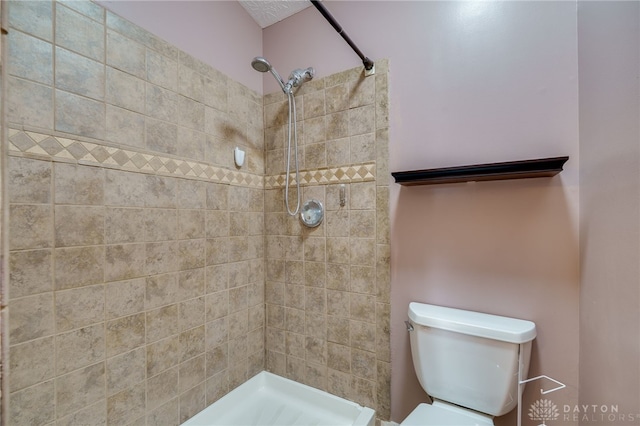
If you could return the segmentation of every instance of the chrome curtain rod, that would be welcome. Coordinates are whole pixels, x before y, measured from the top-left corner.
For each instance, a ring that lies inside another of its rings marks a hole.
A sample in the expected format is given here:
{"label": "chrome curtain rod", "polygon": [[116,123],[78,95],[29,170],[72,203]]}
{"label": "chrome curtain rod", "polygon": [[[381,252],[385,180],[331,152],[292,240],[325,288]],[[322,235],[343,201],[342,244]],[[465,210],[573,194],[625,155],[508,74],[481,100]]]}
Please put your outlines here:
{"label": "chrome curtain rod", "polygon": [[311,2],[316,8],[333,27],[342,37],[360,58],[363,62],[365,70],[370,71],[374,68],[374,62],[363,54],[350,38],[343,30],[339,23],[335,19],[319,0],[310,0]]}

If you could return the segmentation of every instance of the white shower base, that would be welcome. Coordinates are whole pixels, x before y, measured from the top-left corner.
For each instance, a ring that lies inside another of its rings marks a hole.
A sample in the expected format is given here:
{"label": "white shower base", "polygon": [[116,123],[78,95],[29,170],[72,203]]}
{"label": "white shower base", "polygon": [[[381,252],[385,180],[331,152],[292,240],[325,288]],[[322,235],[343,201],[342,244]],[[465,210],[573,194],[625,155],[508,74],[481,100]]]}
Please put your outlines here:
{"label": "white shower base", "polygon": [[252,378],[182,424],[184,426],[375,426],[375,411],[371,409],[322,391],[264,371]]}

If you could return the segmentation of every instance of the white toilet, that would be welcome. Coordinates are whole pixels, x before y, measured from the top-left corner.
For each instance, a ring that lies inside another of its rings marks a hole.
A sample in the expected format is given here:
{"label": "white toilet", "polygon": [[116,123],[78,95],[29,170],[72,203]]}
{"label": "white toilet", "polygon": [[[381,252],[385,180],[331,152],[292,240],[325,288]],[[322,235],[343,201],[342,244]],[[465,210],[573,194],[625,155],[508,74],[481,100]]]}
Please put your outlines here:
{"label": "white toilet", "polygon": [[522,377],[527,378],[532,342],[536,335],[535,323],[529,321],[469,311],[412,302],[409,306],[410,342],[414,367],[421,386],[433,400],[432,404],[420,403],[400,425],[405,426],[493,426],[493,417],[506,414],[516,406],[518,401],[518,371],[520,359],[522,363]]}

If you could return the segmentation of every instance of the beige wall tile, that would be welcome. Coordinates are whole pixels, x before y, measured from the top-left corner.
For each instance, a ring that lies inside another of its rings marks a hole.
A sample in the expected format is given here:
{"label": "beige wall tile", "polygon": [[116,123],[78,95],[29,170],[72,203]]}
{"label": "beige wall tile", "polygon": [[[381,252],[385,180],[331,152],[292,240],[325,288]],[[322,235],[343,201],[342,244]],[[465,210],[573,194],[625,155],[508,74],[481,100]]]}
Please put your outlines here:
{"label": "beige wall tile", "polygon": [[143,209],[127,208],[105,208],[105,243],[124,243],[141,242],[145,241],[145,221],[147,218],[147,213]]}
{"label": "beige wall tile", "polygon": [[16,345],[10,347],[10,363],[9,367],[11,372],[9,386],[12,393],[24,388],[55,377],[55,359],[52,355],[55,351],[54,340],[54,336],[44,338],[30,341],[22,344]]}
{"label": "beige wall tile", "polygon": [[145,296],[146,282],[144,278],[110,283],[105,284],[105,318],[109,319],[138,313],[144,310],[145,302]]}
{"label": "beige wall tile", "polygon": [[375,275],[375,268],[364,266],[352,266],[350,272],[351,279],[350,280],[350,287],[351,291],[361,293],[376,294]]}
{"label": "beige wall tile", "polygon": [[376,246],[374,238],[349,238],[350,246],[350,261],[352,265],[367,265],[371,266],[375,265],[376,257]]}
{"label": "beige wall tile", "polygon": [[307,363],[306,368],[304,384],[317,388],[321,390],[326,390],[327,376],[327,367],[309,363]]}
{"label": "beige wall tile", "polygon": [[14,205],[10,205],[9,220],[9,225],[12,230],[9,236],[9,248],[13,250],[43,248],[52,247],[53,243],[52,238],[52,230],[53,223],[52,210],[49,205]]}
{"label": "beige wall tile", "polygon": [[124,353],[106,360],[106,377],[107,395],[109,396],[133,386],[138,383],[144,382],[146,375],[146,353],[145,348],[141,347],[140,348]]}
{"label": "beige wall tile", "polygon": [[206,252],[206,239],[194,239],[192,240],[182,240],[177,242],[177,255],[178,269],[183,270],[199,268],[203,268],[205,266]]}
{"label": "beige wall tile", "polygon": [[349,110],[349,136],[359,135],[367,133],[371,133],[375,131],[375,105],[368,105]]}
{"label": "beige wall tile", "polygon": [[100,168],[60,163],[55,163],[54,169],[55,171],[54,187],[55,193],[55,202],[59,204],[103,205],[104,200],[104,187],[105,179],[104,170]]}
{"label": "beige wall tile", "polygon": [[56,247],[63,247],[89,245],[99,245],[104,243],[104,207],[72,206],[63,206],[57,205],[55,208],[55,243]]}
{"label": "beige wall tile", "polygon": [[49,249],[39,250],[17,251],[10,252],[9,259],[9,296],[13,299],[45,292],[53,291],[52,270],[52,251]]}
{"label": "beige wall tile", "polygon": [[[179,337],[180,339],[180,360],[183,362],[196,356],[204,354],[205,350],[205,332],[206,330],[204,324],[199,326],[182,332]],[[246,334],[246,330],[242,331]]]}
{"label": "beige wall tile", "polygon": [[332,393],[338,396],[348,399],[352,400],[353,398],[352,394],[353,394],[351,386],[351,376],[349,373],[345,373],[329,368],[328,369],[327,390]]}
{"label": "beige wall tile", "polygon": [[83,425],[92,426],[97,426],[106,424],[107,420],[106,405],[104,399],[65,417],[61,418],[56,421],[56,425],[67,426]]}
{"label": "beige wall tile", "polygon": [[105,205],[111,206],[134,207],[142,207],[145,205],[146,183],[146,176],[142,174],[112,170],[105,170]]}
{"label": "beige wall tile", "polygon": [[105,300],[104,285],[97,285],[56,292],[55,302],[56,328],[56,332],[63,332],[104,321],[105,313]]}
{"label": "beige wall tile", "polygon": [[375,351],[375,324],[373,324],[366,322],[351,320],[350,325],[351,345],[355,348],[370,351]]}
{"label": "beige wall tile", "polygon": [[67,333],[59,334],[56,337],[56,350],[55,354],[57,363],[56,370],[57,374],[61,375],[97,362],[105,359],[105,333],[103,324],[99,324],[75,330]]}
{"label": "beige wall tile", "polygon": [[10,424],[27,426],[37,424],[47,424],[55,420],[55,390],[53,380],[42,382],[32,387],[13,393],[9,396],[10,400],[9,409],[10,411],[8,416]]}
{"label": "beige wall tile", "polygon": [[350,345],[350,325],[348,321],[341,317],[327,316],[327,337],[328,341],[346,345]]}
{"label": "beige wall tile", "polygon": [[176,179],[177,187],[177,207],[185,209],[206,209],[207,183],[203,182],[186,179]]}
{"label": "beige wall tile", "polygon": [[[204,104],[184,96],[178,96],[177,101],[177,117],[172,118],[181,126],[194,130],[202,132],[205,130],[205,108]],[[202,154],[204,154],[204,146],[202,146]]]}
{"label": "beige wall tile", "polygon": [[36,126],[40,128],[53,130],[54,126],[53,90],[51,87],[32,82],[11,77],[8,78],[7,115],[8,122],[17,124]]}
{"label": "beige wall tile", "polygon": [[145,240],[150,242],[161,241],[176,240],[178,233],[178,211],[174,209],[145,209],[144,220]]}
{"label": "beige wall tile", "polygon": [[145,121],[146,127],[145,138],[145,142],[147,149],[167,154],[176,155],[177,153],[177,148],[178,128],[176,124],[170,123],[152,118],[146,116]]}
{"label": "beige wall tile", "polygon": [[102,282],[104,275],[104,257],[105,251],[103,246],[60,248],[55,250],[55,289],[59,290],[79,287]]}
{"label": "beige wall tile", "polygon": [[179,328],[181,332],[197,326],[204,325],[205,321],[205,297],[200,297],[192,299],[179,303]]}
{"label": "beige wall tile", "polygon": [[107,424],[126,424],[130,421],[142,416],[144,416],[146,403],[145,398],[145,385],[142,383],[122,391],[107,398]]}
{"label": "beige wall tile", "polygon": [[[155,342],[146,346],[147,354],[147,377],[151,377],[179,364],[180,360],[180,342],[179,335],[175,335]],[[177,375],[177,370],[175,372]]]}
{"label": "beige wall tile", "polygon": [[120,318],[106,322],[106,356],[109,357],[125,352],[129,351],[143,345],[145,341],[145,313],[141,313]]}
{"label": "beige wall tile", "polygon": [[326,163],[327,167],[334,167],[351,163],[350,156],[350,138],[344,138],[329,140],[326,143]]}
{"label": "beige wall tile", "polygon": [[60,47],[56,47],[55,54],[55,82],[56,88],[79,95],[85,96],[97,100],[104,100],[105,88],[105,75],[103,63],[92,60]]}
{"label": "beige wall tile", "polygon": [[150,410],[156,408],[174,398],[177,394],[179,388],[178,383],[178,367],[172,368],[156,376],[147,379],[147,387],[148,391],[147,396],[147,409]]}
{"label": "beige wall tile", "polygon": [[[10,26],[48,41],[52,41],[53,37],[53,2],[16,2],[9,10],[9,20]],[[35,15],[39,19],[32,19]]]}
{"label": "beige wall tile", "polygon": [[158,85],[170,90],[177,91],[177,76],[178,62],[147,48],[146,55],[147,72],[146,76],[148,81],[153,84]]}
{"label": "beige wall tile", "polygon": [[177,243],[171,242],[160,242],[156,243],[146,243],[146,260],[145,271],[147,275],[161,274],[178,270],[178,248]]}
{"label": "beige wall tile", "polygon": [[150,311],[146,312],[146,339],[147,343],[156,341],[178,333],[179,329],[178,320],[178,304],[172,304]]}
{"label": "beige wall tile", "polygon": [[[226,343],[212,348],[206,352],[206,373],[207,377],[216,376],[220,376],[221,372],[225,374],[221,377],[228,381],[226,374],[228,363],[228,344]],[[225,385],[226,388],[226,382]]]}
{"label": "beige wall tile", "polygon": [[332,343],[328,343],[328,359],[327,366],[332,369],[347,373],[351,373],[351,368],[352,350],[350,347],[338,344]]}
{"label": "beige wall tile", "polygon": [[112,31],[108,30],[107,35],[106,64],[140,78],[145,78],[146,73],[145,58],[145,50],[143,46],[124,36]]}
{"label": "beige wall tile", "polygon": [[305,285],[310,286],[322,288],[325,287],[326,281],[326,263],[322,262],[305,262]]}
{"label": "beige wall tile", "polygon": [[10,203],[23,203],[46,204],[51,202],[52,163],[47,161],[40,161],[17,157],[8,157],[8,194]]}
{"label": "beige wall tile", "polygon": [[50,292],[13,300],[9,312],[9,333],[10,343],[13,345],[53,334],[55,329],[53,293],[51,292]]}
{"label": "beige wall tile", "polygon": [[103,61],[105,52],[104,43],[104,26],[97,22],[86,17],[74,10],[68,8],[58,3],[56,5],[56,27],[55,38],[56,44],[98,61]]}
{"label": "beige wall tile", "polygon": [[365,351],[353,348],[351,352],[351,367],[353,375],[372,381],[376,379],[376,353]]}
{"label": "beige wall tile", "polygon": [[96,101],[60,90],[56,90],[55,99],[56,99],[55,110],[55,129],[64,132],[97,139],[104,139],[105,135],[105,107],[103,103]]}
{"label": "beige wall tile", "polygon": [[187,420],[199,412],[206,408],[206,387],[204,382],[185,392],[185,393],[180,396],[180,421],[183,422]]}
{"label": "beige wall tile", "polygon": [[350,276],[350,266],[347,264],[339,264],[327,263],[327,279],[326,288],[330,289],[343,290],[349,290],[351,281]]}
{"label": "beige wall tile", "polygon": [[179,379],[180,391],[181,393],[201,383],[204,383],[205,375],[205,355],[203,354],[182,363],[179,367]]}
{"label": "beige wall tile", "polygon": [[89,405],[98,400],[105,397],[105,369],[104,362],[100,362],[57,378],[55,389],[56,413],[58,417],[62,417]]}
{"label": "beige wall tile", "polygon": [[210,350],[228,341],[228,329],[227,320],[226,316],[221,318],[210,321],[205,324],[205,342],[207,350]]}
{"label": "beige wall tile", "polygon": [[164,208],[176,208],[177,180],[172,178],[152,175],[146,175],[145,178],[146,182],[145,193],[145,207]]}
{"label": "beige wall tile", "polygon": [[377,410],[383,418],[390,418],[391,392],[391,366],[390,362],[377,361],[377,379],[376,390]]}
{"label": "beige wall tile", "polygon": [[145,108],[148,115],[159,120],[173,123],[177,123],[179,104],[179,97],[176,93],[158,86],[150,84],[147,84],[146,89],[146,95]]}
{"label": "beige wall tile", "polygon": [[106,67],[106,82],[105,101],[115,106],[140,113],[145,113],[145,84],[143,80],[112,67]]}
{"label": "beige wall tile", "polygon": [[179,399],[176,397],[165,403],[153,410],[148,411],[149,413],[146,418],[147,424],[169,426],[180,425],[179,414]]}
{"label": "beige wall tile", "polygon": [[[53,85],[53,48],[51,44],[30,35],[17,31],[10,31],[8,37],[8,45],[9,53],[8,72],[12,75],[48,85]],[[34,62],[38,63],[38,67],[31,66]]]}

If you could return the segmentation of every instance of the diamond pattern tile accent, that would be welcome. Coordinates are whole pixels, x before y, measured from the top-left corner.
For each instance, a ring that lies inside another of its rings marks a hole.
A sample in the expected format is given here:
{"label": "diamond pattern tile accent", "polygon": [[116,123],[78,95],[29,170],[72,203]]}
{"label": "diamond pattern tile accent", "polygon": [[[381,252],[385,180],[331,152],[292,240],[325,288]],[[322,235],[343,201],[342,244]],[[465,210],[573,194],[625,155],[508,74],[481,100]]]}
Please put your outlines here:
{"label": "diamond pattern tile accent", "polygon": [[[11,134],[12,132],[10,131],[9,139],[11,143],[17,147],[21,151],[26,151],[32,148],[38,144],[24,132],[19,132]],[[9,129],[12,130],[14,129]]]}
{"label": "diamond pattern tile accent", "polygon": [[[375,162],[370,163],[360,164],[335,168],[300,171],[300,181],[301,185],[311,185],[358,182],[373,181],[376,175]],[[271,189],[284,187],[286,178],[284,174],[265,177],[265,189]],[[295,184],[295,178],[293,175],[290,179],[290,184]]]}
{"label": "diamond pattern tile accent", "polygon": [[[177,159],[101,145],[96,142],[79,141],[73,139],[10,128],[9,133],[9,155],[27,155],[32,154],[49,157],[53,161],[76,162],[87,163],[143,173],[159,174],[207,180],[214,182],[242,186],[271,189],[284,187],[286,175],[264,176],[232,170],[194,161]],[[310,185],[373,181],[376,173],[375,162],[332,168],[324,168],[304,171],[300,172],[300,185]],[[290,176],[290,183],[295,184],[295,176]]]}
{"label": "diamond pattern tile accent", "polygon": [[50,137],[39,142],[39,146],[46,152],[52,156],[54,156],[65,148],[54,138]]}

